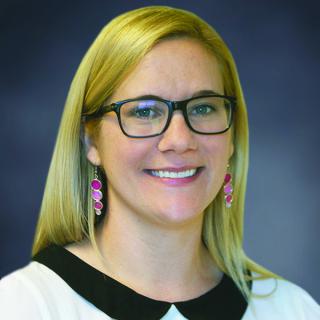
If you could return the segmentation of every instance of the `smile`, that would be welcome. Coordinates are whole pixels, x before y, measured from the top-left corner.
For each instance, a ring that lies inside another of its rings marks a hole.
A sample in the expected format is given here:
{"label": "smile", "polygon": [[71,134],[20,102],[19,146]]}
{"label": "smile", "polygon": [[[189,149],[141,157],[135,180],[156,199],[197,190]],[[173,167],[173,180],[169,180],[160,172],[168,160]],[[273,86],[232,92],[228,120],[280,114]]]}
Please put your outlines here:
{"label": "smile", "polygon": [[197,169],[189,169],[191,170],[187,170],[178,172],[167,171],[157,170],[151,170],[150,173],[154,176],[156,176],[162,178],[174,178],[172,179],[180,178],[184,178],[191,177],[195,175],[197,171]]}
{"label": "smile", "polygon": [[175,183],[179,183],[179,180],[181,183],[190,182],[191,182],[199,176],[200,172],[202,172],[204,168],[205,167],[192,167],[194,168],[189,167],[189,168],[174,168],[152,169],[145,169],[144,172],[148,174],[150,176],[158,179],[162,181],[167,181],[168,183],[176,181]]}

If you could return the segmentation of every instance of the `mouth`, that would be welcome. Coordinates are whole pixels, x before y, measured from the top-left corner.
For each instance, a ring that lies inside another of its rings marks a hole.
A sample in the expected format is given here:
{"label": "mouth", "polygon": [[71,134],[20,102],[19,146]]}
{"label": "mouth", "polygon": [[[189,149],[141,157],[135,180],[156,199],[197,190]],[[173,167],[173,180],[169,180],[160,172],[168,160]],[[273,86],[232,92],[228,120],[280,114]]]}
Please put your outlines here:
{"label": "mouth", "polygon": [[194,168],[179,168],[181,169],[174,168],[154,169],[146,169],[143,171],[154,177],[169,179],[182,179],[191,178],[196,176],[200,174],[200,172],[205,168],[203,167],[198,167]]}

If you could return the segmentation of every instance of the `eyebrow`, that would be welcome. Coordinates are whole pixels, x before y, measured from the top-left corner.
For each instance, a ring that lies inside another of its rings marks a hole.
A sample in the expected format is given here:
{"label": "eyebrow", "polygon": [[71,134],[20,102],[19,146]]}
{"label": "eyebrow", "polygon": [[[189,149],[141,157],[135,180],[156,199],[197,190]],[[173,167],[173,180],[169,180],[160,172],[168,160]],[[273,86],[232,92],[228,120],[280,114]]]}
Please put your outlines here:
{"label": "eyebrow", "polygon": [[[192,94],[191,98],[204,95],[216,94],[217,95],[223,95],[220,93],[218,93],[213,90],[199,90],[201,91],[197,91]],[[147,94],[139,96],[132,98],[135,99],[142,99],[140,100],[147,99],[162,99],[167,100],[162,97],[156,95],[150,94]]]}
{"label": "eyebrow", "polygon": [[200,95],[214,94],[223,95],[212,90],[201,90],[196,92],[191,96],[193,97],[202,96]]}

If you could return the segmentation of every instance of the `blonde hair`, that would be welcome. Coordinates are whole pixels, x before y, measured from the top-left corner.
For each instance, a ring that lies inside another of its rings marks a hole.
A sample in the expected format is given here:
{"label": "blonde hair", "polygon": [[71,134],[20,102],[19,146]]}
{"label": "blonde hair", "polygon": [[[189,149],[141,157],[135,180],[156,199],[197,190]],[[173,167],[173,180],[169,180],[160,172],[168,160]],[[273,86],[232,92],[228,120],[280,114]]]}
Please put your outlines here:
{"label": "blonde hair", "polygon": [[247,270],[259,273],[261,278],[275,277],[275,275],[250,260],[243,251],[243,218],[248,162],[248,128],[246,107],[233,57],[224,42],[212,27],[194,14],[183,10],[160,6],[150,6],[125,13],[117,17],[104,27],[85,55],[73,79],[66,102],[51,163],[47,180],[34,242],[32,254],[34,255],[50,244],[62,245],[88,238],[96,248],[95,235],[95,216],[90,196],[90,181],[93,177],[93,166],[87,161],[85,144],[81,140],[82,125],[81,118],[82,113],[92,114],[108,99],[123,80],[155,45],[164,39],[187,37],[198,41],[216,56],[223,76],[225,94],[236,97],[237,102],[233,126],[234,152],[230,164],[234,186],[234,199],[231,208],[227,209],[224,204],[224,196],[222,190],[205,211],[203,230],[203,240],[217,265],[221,270],[232,278],[246,298],[250,297]]}

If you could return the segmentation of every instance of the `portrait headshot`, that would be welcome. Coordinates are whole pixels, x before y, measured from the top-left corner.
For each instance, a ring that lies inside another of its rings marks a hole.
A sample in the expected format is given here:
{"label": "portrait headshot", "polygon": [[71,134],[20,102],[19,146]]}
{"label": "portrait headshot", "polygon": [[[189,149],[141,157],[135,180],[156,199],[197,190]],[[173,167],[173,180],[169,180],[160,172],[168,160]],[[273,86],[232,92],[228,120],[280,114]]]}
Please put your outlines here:
{"label": "portrait headshot", "polygon": [[313,1],[263,2],[217,1],[119,1],[115,3],[96,1],[60,2],[55,3],[7,1],[3,4],[2,39],[2,89],[3,131],[2,181],[0,289],[0,319],[34,319],[203,320],[215,319],[238,320],[320,320],[320,293],[318,276],[320,268],[318,184],[319,136],[317,120],[319,116],[317,78],[320,62],[318,4]]}

